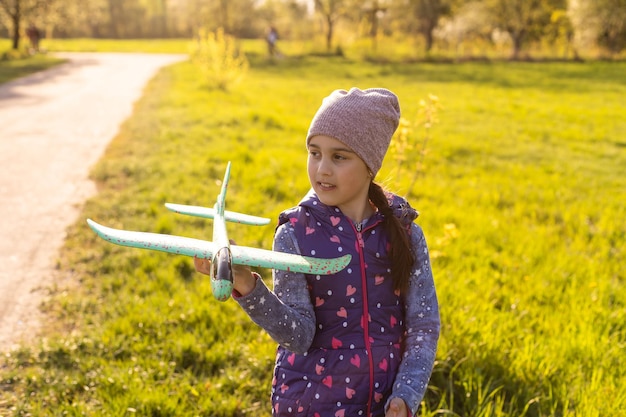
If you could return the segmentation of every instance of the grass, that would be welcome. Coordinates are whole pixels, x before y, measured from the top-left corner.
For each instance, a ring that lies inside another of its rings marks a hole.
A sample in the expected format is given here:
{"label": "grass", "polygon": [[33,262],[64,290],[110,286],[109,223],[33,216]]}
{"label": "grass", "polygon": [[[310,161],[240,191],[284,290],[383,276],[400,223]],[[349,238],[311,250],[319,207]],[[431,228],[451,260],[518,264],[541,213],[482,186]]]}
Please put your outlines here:
{"label": "grass", "polygon": [[[228,92],[206,88],[196,67],[184,62],[165,69],[151,81],[132,118],[125,123],[92,173],[100,193],[86,203],[81,220],[71,227],[57,267],[59,275],[79,285],[58,285],[47,308],[58,329],[41,339],[41,343],[6,354],[0,363],[0,415],[36,415],[269,416],[269,389],[275,344],[231,302],[215,302],[206,278],[195,273],[190,259],[111,245],[96,238],[83,221],[87,216],[109,226],[203,238],[210,236],[211,222],[171,214],[163,202],[212,205],[227,161],[233,162],[227,209],[275,218],[281,209],[294,205],[309,188],[305,172],[304,134],[322,98],[335,88],[386,86],[399,94],[404,118],[416,120],[420,101],[432,92],[444,106],[429,139],[422,173],[409,199],[421,213],[418,223],[424,228],[430,246],[443,323],[438,359],[421,415],[498,416],[618,416],[626,405],[626,388],[623,383],[626,310],[623,264],[626,234],[626,124],[623,98],[626,92],[626,63],[558,63],[372,64],[348,59],[305,57],[268,62],[255,55],[245,82]],[[389,157],[379,176],[393,191],[407,193],[415,165],[399,166]],[[231,225],[230,234],[240,244],[270,248],[273,229]],[[421,130],[415,129],[413,141],[422,144]]]}
{"label": "grass", "polygon": [[189,39],[136,39],[120,40],[104,39],[78,38],[76,39],[47,39],[42,41],[42,47],[48,51],[79,52],[132,52],[155,53],[186,53]]}
{"label": "grass", "polygon": [[63,60],[56,58],[43,55],[36,55],[34,56],[15,59],[4,61],[0,61],[0,84],[35,72],[44,70],[63,62]]}

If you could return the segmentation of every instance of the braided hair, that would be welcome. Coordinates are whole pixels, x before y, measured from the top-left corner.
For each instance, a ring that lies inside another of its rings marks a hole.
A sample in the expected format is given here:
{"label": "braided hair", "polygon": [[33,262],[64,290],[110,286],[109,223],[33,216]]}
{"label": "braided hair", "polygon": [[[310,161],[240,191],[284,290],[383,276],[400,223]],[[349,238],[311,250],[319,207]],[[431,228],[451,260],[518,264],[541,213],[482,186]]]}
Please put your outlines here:
{"label": "braided hair", "polygon": [[372,181],[369,187],[368,197],[384,217],[384,226],[389,236],[389,257],[392,265],[391,272],[392,278],[394,285],[394,289],[404,293],[408,290],[409,278],[415,261],[415,257],[412,250],[409,231],[394,214],[388,200],[385,192],[381,186]]}

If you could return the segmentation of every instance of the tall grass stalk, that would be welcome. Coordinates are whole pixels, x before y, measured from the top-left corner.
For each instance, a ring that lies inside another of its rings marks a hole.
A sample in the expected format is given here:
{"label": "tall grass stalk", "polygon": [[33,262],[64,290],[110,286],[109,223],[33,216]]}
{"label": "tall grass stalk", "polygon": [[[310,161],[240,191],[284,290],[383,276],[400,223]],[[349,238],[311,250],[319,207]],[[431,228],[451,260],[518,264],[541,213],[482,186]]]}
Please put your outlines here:
{"label": "tall grass stalk", "polygon": [[[426,99],[419,99],[419,108],[415,120],[411,120],[401,117],[398,128],[394,134],[389,153],[389,158],[396,161],[396,176],[403,176],[408,175],[411,179],[405,196],[411,196],[415,185],[419,177],[425,173],[424,160],[426,156],[428,143],[431,138],[431,130],[435,124],[439,122],[438,113],[442,108],[439,98],[433,94],[428,94]],[[421,137],[417,135],[421,133]]]}

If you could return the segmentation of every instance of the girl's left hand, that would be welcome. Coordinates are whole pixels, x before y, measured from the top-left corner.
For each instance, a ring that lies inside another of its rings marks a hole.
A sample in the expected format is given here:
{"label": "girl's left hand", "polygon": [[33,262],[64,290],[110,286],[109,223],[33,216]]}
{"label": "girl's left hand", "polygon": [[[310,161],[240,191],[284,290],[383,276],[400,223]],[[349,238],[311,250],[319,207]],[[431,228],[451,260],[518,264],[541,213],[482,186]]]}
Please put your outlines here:
{"label": "girl's left hand", "polygon": [[408,408],[403,400],[399,398],[393,398],[385,415],[385,417],[408,417]]}

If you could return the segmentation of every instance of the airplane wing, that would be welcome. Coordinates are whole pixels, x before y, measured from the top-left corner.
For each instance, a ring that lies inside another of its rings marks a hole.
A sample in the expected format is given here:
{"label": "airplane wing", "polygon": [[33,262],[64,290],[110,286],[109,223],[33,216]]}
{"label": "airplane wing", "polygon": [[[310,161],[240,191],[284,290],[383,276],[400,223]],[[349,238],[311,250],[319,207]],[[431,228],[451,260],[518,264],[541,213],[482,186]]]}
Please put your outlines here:
{"label": "airplane wing", "polygon": [[336,258],[314,258],[274,251],[242,246],[232,245],[231,250],[233,259],[232,263],[257,267],[276,269],[309,274],[324,275],[334,274],[340,271],[348,265],[351,259],[351,255],[346,255]]}
{"label": "airplane wing", "polygon": [[[200,217],[213,219],[215,214],[215,209],[206,207],[169,203],[165,203],[165,205],[168,209],[177,213]],[[270,219],[226,210],[224,213],[224,217],[226,221],[234,222],[247,225],[266,225],[270,223]]]}
{"label": "airplane wing", "polygon": [[88,218],[87,222],[94,232],[103,239],[115,244],[123,246],[146,249],[201,258],[210,260],[215,250],[215,246],[212,242],[196,239],[171,235],[153,233],[129,231],[111,228],[101,225]]}
{"label": "airplane wing", "polygon": [[[191,238],[153,233],[130,231],[110,228],[99,224],[91,219],[87,219],[88,224],[101,238],[118,245],[153,250],[175,254],[210,259],[216,249],[216,245],[212,242]],[[237,264],[258,267],[276,269],[311,274],[326,275],[338,272],[347,266],[351,259],[351,255],[345,255],[341,257],[328,259],[306,257],[298,255],[248,247],[234,245],[230,246],[232,254],[232,263]]]}

